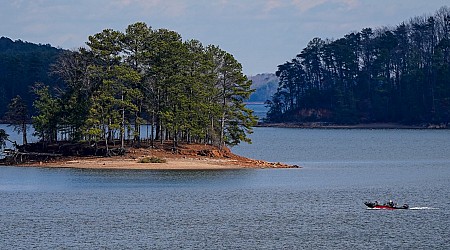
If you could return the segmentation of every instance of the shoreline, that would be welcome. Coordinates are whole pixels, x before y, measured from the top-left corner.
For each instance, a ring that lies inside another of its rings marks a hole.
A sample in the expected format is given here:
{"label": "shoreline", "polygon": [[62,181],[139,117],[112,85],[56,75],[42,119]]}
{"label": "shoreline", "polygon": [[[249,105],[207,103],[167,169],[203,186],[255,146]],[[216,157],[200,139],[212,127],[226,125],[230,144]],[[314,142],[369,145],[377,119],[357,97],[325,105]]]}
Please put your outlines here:
{"label": "shoreline", "polygon": [[186,158],[180,158],[182,159],[172,158],[168,159],[164,158],[167,162],[163,163],[139,163],[137,159],[128,159],[125,157],[95,157],[83,158],[62,159],[49,162],[36,162],[14,165],[12,166],[23,167],[61,168],[86,169],[103,169],[142,170],[223,170],[246,169],[258,169],[281,168],[300,168],[297,166],[293,166],[281,163],[271,163],[263,161],[252,160],[252,162],[241,162],[234,160],[200,158],[202,159]]}
{"label": "shoreline", "polygon": [[292,122],[288,122],[284,123],[260,123],[255,127],[263,127],[286,128],[292,128],[315,129],[450,129],[446,124],[439,124],[417,125],[406,125],[395,123],[366,123],[349,125],[337,124],[333,124],[317,122],[307,122],[303,123],[299,122],[298,123]]}
{"label": "shoreline", "polygon": [[[104,157],[100,156],[63,156],[46,161],[32,160],[17,164],[1,164],[6,165],[24,167],[61,168],[86,169],[113,169],[136,170],[228,170],[239,169],[294,168],[300,168],[299,166],[280,163],[273,163],[261,160],[252,159],[233,154],[229,151],[224,152],[223,155],[212,150],[207,156],[199,155],[198,151],[194,151],[190,148],[177,154],[172,153],[162,149],[129,148],[126,154],[121,156]],[[141,159],[155,157],[164,161],[161,163],[140,163]]]}

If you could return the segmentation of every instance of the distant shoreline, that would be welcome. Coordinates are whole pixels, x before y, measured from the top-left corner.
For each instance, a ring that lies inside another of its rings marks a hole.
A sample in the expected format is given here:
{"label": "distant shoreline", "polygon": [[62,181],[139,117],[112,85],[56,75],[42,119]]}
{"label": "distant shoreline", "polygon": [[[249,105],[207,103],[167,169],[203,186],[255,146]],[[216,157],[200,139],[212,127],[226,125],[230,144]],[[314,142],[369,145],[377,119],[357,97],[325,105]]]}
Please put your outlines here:
{"label": "distant shoreline", "polygon": [[449,129],[448,124],[444,124],[436,125],[438,124],[420,125],[406,125],[395,123],[368,123],[348,125],[342,124],[321,123],[308,122],[310,123],[260,123],[255,127],[264,127],[287,128],[304,128],[313,129],[311,128],[318,129]]}
{"label": "distant shoreline", "polygon": [[265,102],[259,102],[255,101],[257,102],[245,102],[246,105],[266,105]]}

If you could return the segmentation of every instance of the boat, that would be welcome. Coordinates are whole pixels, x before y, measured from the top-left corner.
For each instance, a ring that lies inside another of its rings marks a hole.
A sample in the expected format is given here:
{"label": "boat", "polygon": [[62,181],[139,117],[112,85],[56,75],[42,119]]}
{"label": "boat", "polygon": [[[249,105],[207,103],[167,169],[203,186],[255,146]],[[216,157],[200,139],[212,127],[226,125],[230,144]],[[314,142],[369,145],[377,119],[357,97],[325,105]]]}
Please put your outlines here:
{"label": "boat", "polygon": [[388,202],[383,204],[379,204],[377,201],[373,202],[364,202],[364,203],[368,208],[375,209],[396,210],[394,209],[408,209],[409,207],[408,203],[401,206],[399,206],[391,200]]}

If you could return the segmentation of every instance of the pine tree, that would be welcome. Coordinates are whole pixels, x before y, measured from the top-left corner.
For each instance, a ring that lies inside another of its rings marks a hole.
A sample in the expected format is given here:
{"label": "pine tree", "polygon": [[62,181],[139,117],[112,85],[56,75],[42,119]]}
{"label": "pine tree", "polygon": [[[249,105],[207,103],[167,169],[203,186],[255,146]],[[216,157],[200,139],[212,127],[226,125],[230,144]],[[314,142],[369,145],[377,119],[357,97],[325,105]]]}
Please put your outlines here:
{"label": "pine tree", "polygon": [[218,128],[219,139],[218,144],[220,148],[226,145],[232,146],[237,144],[241,141],[251,142],[246,135],[252,132],[252,126],[256,125],[257,120],[252,111],[245,107],[244,101],[248,99],[250,95],[254,90],[250,89],[251,83],[242,73],[242,66],[232,55],[216,47],[212,46],[209,52],[214,63],[215,83],[215,87],[217,90],[215,98],[216,103],[220,116],[218,117],[219,121],[215,123]]}
{"label": "pine tree", "polygon": [[57,140],[58,127],[60,124],[60,116],[61,106],[60,99],[53,97],[50,92],[49,87],[41,83],[37,83],[33,88],[33,92],[37,97],[33,104],[38,113],[37,115],[32,117],[33,125],[35,131],[35,135],[41,138],[42,141],[46,143],[56,142]]}

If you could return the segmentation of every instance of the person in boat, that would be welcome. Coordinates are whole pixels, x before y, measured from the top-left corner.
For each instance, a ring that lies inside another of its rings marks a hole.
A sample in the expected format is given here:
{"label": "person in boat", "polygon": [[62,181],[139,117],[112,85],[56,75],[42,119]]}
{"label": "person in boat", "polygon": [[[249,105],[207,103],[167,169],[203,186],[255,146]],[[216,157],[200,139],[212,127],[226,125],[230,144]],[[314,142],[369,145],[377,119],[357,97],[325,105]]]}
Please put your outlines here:
{"label": "person in boat", "polygon": [[393,201],[391,200],[389,200],[388,205],[390,207],[394,207],[395,205]]}

